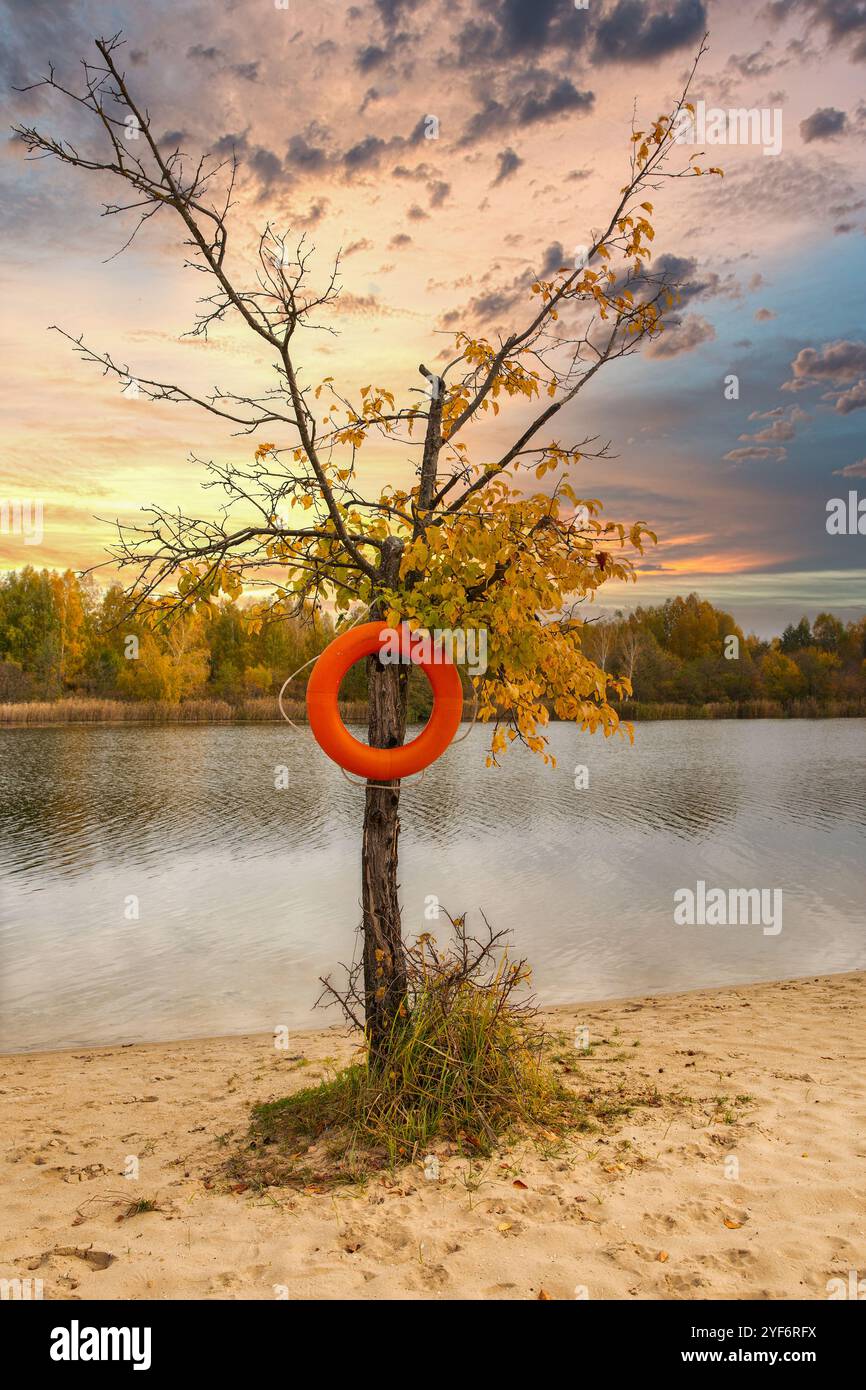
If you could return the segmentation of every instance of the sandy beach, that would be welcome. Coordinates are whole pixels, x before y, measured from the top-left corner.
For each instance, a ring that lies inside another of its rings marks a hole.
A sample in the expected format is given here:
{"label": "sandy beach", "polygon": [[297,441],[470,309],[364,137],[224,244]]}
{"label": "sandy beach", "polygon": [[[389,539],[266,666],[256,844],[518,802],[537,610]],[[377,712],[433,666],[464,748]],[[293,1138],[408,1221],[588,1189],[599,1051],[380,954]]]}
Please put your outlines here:
{"label": "sandy beach", "polygon": [[[232,1190],[222,1167],[246,1131],[250,1106],[319,1080],[329,1066],[350,1059],[354,1045],[341,1028],[292,1035],[285,1050],[265,1035],[9,1056],[0,1058],[4,1211],[0,1277],[40,1280],[44,1299],[594,1299],[827,1299],[828,1281],[866,1275],[866,974],[847,974],[556,1009],[545,1014],[566,1083],[610,1103],[611,1119],[561,1146],[520,1143],[491,1159],[471,1160],[438,1145],[438,1181],[425,1176],[424,1160],[352,1188]],[[575,1029],[589,1029],[590,1052],[575,1047]]]}

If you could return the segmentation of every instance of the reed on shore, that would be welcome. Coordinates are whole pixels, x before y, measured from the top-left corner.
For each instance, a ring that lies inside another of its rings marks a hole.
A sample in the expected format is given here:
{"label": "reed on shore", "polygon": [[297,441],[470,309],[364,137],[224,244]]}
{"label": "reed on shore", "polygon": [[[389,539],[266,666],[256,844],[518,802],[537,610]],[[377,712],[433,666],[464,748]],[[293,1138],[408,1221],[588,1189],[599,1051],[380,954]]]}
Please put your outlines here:
{"label": "reed on shore", "polygon": [[[281,717],[276,697],[250,697],[236,704],[213,698],[191,699],[176,703],[165,701],[126,701],[107,699],[73,697],[54,701],[9,703],[0,704],[0,725],[23,725],[102,723],[182,723],[279,722]],[[342,716],[348,723],[366,720],[367,707],[364,701],[339,702]],[[303,701],[283,700],[286,715],[298,722],[306,722],[306,707]]]}
{"label": "reed on shore", "polygon": [[636,722],[658,720],[779,719],[788,718],[801,719],[866,717],[866,701],[856,699],[847,701],[804,699],[784,703],[768,699],[755,699],[744,701],[719,701],[700,704],[676,703],[651,703],[636,701],[627,701],[616,707],[621,719]]}
{"label": "reed on shore", "polygon": [[[190,699],[177,703],[165,701],[129,701],[82,697],[70,697],[53,701],[0,702],[0,726],[69,724],[184,723],[251,723],[280,722],[281,716],[276,696],[257,696],[235,703],[213,698]],[[866,702],[857,700],[819,702],[815,700],[799,700],[787,704],[765,699],[740,702],[719,701],[701,704],[624,702],[617,708],[621,718],[628,721],[716,719],[841,718],[866,717]],[[365,724],[369,708],[364,700],[339,701],[341,717],[348,724]],[[296,723],[305,723],[307,718],[304,699],[283,699],[285,713]],[[463,720],[472,720],[474,705],[470,699],[464,703]],[[426,718],[428,709],[420,708],[409,713],[414,721]]]}
{"label": "reed on shore", "polygon": [[[176,703],[165,701],[128,701],[94,698],[72,697],[52,701],[0,702],[0,726],[70,724],[173,723],[281,722],[281,716],[277,698],[273,696],[260,696],[233,703],[217,699],[191,699]],[[339,702],[340,715],[346,723],[362,724],[367,722],[368,708],[366,701],[349,700]],[[283,699],[283,707],[289,718],[298,723],[307,722],[306,706],[303,700]],[[467,702],[464,708],[464,718],[472,718],[472,702]]]}

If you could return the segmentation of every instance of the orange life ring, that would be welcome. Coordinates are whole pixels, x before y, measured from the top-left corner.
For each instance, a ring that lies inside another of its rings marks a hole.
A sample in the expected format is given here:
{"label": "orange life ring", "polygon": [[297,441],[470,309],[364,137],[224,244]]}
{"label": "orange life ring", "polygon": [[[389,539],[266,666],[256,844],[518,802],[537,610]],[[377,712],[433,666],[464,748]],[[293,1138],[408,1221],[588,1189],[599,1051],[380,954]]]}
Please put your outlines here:
{"label": "orange life ring", "polygon": [[419,772],[437,759],[450,743],[460,724],[463,708],[463,692],[457,668],[439,652],[439,660],[423,661],[414,653],[407,630],[401,628],[401,659],[415,661],[428,676],[435,699],[430,717],[421,733],[407,744],[389,749],[374,748],[354,738],[343,723],[338,707],[338,692],[343,676],[356,661],[380,650],[383,643],[394,631],[381,622],[370,622],[352,628],[336,638],[317,659],[308,683],[306,696],[309,724],[315,738],[328,756],[348,771],[373,781],[390,781]]}

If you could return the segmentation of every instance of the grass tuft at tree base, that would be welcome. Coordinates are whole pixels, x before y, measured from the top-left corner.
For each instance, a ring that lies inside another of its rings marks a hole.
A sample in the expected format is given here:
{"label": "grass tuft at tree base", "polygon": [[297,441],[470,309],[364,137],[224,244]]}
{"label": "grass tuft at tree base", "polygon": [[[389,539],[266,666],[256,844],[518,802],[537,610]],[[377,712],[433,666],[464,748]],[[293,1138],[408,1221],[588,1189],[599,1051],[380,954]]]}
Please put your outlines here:
{"label": "grass tuft at tree base", "polygon": [[467,1153],[487,1154],[507,1137],[536,1135],[549,1144],[574,1131],[592,1127],[591,1112],[556,1076],[534,1007],[519,996],[529,977],[525,962],[510,962],[507,951],[496,952],[503,934],[490,933],[486,943],[467,939],[462,919],[453,919],[457,943],[441,954],[427,933],[406,951],[409,992],[393,1024],[386,1048],[375,1062],[366,1057],[317,1085],[255,1108],[246,1149],[232,1162],[232,1174],[265,1185],[312,1181],[354,1181],[375,1170],[414,1160],[436,1141],[448,1141]]}

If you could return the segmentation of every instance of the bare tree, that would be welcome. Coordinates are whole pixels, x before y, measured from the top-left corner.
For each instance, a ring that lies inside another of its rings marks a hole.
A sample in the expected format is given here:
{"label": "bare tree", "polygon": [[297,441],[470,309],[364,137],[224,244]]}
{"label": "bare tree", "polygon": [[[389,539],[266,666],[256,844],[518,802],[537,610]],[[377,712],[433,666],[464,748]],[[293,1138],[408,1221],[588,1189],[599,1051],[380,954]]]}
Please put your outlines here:
{"label": "bare tree", "polygon": [[632,620],[626,620],[621,625],[619,635],[618,648],[623,664],[623,672],[632,686],[638,661],[643,648],[643,637],[637,624]]}
{"label": "bare tree", "polygon": [[[581,517],[562,511],[572,492],[564,480],[530,506],[505,488],[505,474],[528,468],[538,477],[585,457],[605,458],[609,447],[594,437],[538,445],[537,436],[604,368],[659,332],[663,303],[672,303],[672,287],[646,269],[652,204],[640,201],[664,179],[695,173],[692,162],[673,174],[663,168],[672,144],[671,129],[687,94],[647,132],[633,134],[630,174],[607,225],[595,235],[586,263],[536,281],[526,322],[495,344],[458,333],[454,358],[440,371],[418,368],[426,384],[421,398],[398,408],[390,391],[372,386],[352,400],[329,379],[314,386],[304,375],[299,345],[303,330],[316,327],[339,292],[339,259],[318,289],[312,288],[311,248],[266,224],[257,243],[254,275],[245,282],[241,259],[230,254],[229,224],[237,173],[236,159],[191,158],[159,144],[149,112],[134,97],[120,62],[121,36],[95,40],[99,61],[83,61],[81,87],[68,87],[53,69],[36,85],[89,118],[97,143],[91,150],[23,123],[14,130],[32,158],[49,157],[89,175],[113,176],[123,196],[103,205],[104,216],[136,219],[123,250],[155,216],[173,217],[182,233],[187,266],[205,278],[193,335],[203,337],[231,316],[271,353],[273,377],[257,396],[222,387],[204,396],[176,383],[149,379],[62,329],[80,357],[154,402],[197,406],[226,423],[235,435],[265,436],[247,462],[198,461],[219,502],[215,517],[189,516],[157,504],[144,509],[138,525],[118,524],[110,562],[133,571],[130,599],[166,615],[240,591],[242,581],[269,581],[268,615],[367,605],[373,618],[432,610],[444,553],[454,556],[452,581],[460,601],[441,602],[445,615],[491,622],[492,604],[509,602],[509,585],[537,569],[538,606],[526,605],[520,620],[552,646],[561,678],[558,707],[588,727],[614,719],[597,678],[581,654],[574,624],[550,612],[550,597],[566,590],[585,596],[610,576],[626,576],[630,563],[611,554],[625,528],[599,522],[595,503]],[[362,858],[365,1019],[374,1056],[406,992],[397,878],[400,784],[366,784]],[[534,747],[538,697],[503,637],[481,710]],[[406,724],[407,670],[369,659],[369,740],[375,748],[402,743]],[[358,487],[356,453],[372,433],[415,452],[417,484],[369,498]],[[463,433],[508,395],[539,404],[506,452],[480,465],[470,463]],[[610,267],[615,256],[627,267],[623,285]],[[485,549],[491,532],[504,538],[495,552]],[[328,406],[324,422],[316,413],[322,394]],[[641,524],[629,536],[640,548]]]}

